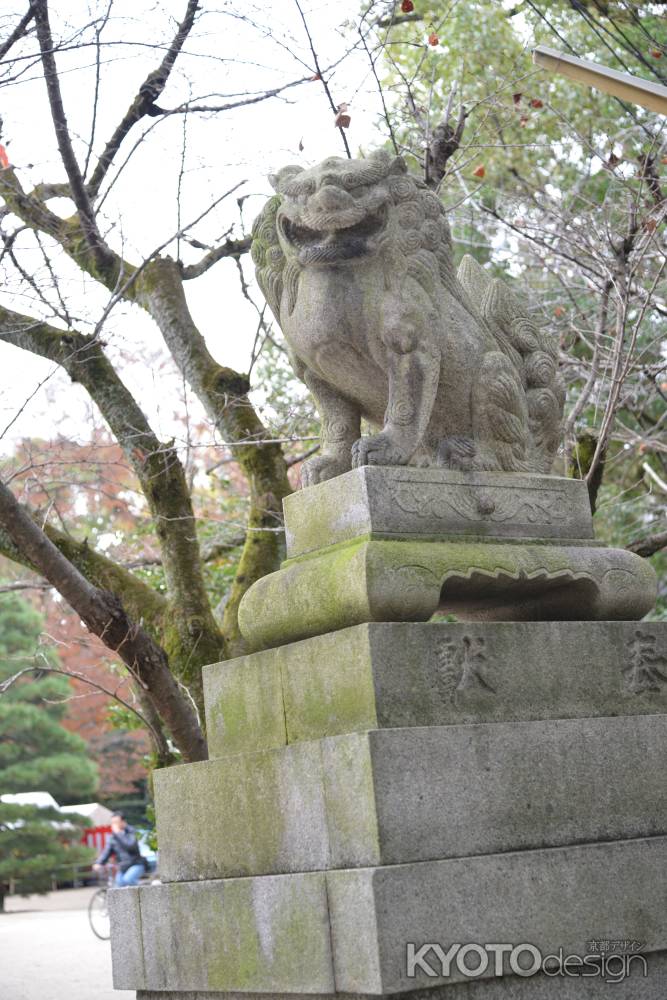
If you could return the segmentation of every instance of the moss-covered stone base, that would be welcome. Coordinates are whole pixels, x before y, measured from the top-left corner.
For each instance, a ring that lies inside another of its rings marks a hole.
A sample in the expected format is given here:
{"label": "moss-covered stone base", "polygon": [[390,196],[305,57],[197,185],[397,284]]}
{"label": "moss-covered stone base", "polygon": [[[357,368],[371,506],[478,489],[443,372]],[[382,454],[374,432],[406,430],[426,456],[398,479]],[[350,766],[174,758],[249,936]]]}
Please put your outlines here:
{"label": "moss-covered stone base", "polygon": [[427,621],[438,609],[455,613],[460,620],[518,621],[573,620],[633,620],[641,618],[654,605],[657,583],[651,564],[628,551],[584,546],[466,542],[355,541],[286,562],[280,570],[258,581],[246,594],[239,608],[239,623],[243,635],[253,649],[268,648],[364,622],[379,621]]}
{"label": "moss-covered stone base", "polygon": [[268,993],[332,992],[334,986],[325,880],[323,873],[178,883],[111,890],[109,895],[112,930],[113,981],[116,989],[136,989],[203,991],[252,991]]}
{"label": "moss-covered stone base", "polygon": [[[573,979],[582,993],[540,993],[543,984],[523,994],[526,1000],[587,997],[662,1000],[667,988],[664,963],[657,957],[667,949],[667,911],[664,882],[658,875],[667,867],[667,837],[648,838],[446,860],[299,875],[270,876],[112,890],[110,902],[114,929],[112,942],[114,987],[156,992],[167,1000],[170,994],[266,994],[273,999],[291,995],[385,996],[443,987],[439,1000],[448,1000],[448,989],[468,988],[471,980],[453,963],[449,976],[417,967],[414,979],[407,974],[407,943],[441,943],[446,949],[453,942],[533,944],[544,955],[557,953],[585,955],[590,938],[613,937],[641,942],[647,962],[647,979],[638,971],[621,985],[605,983],[609,991],[588,992],[589,980]],[[491,961],[481,981],[498,987]],[[511,989],[498,997],[515,1000]],[[414,1000],[426,1000],[430,993],[417,993]],[[127,942],[138,942],[130,955]],[[644,991],[637,993],[634,975]]]}
{"label": "moss-covered stone base", "polygon": [[654,672],[654,664],[667,661],[667,623],[598,622],[434,623],[368,623],[205,667],[204,678],[209,754],[214,758],[342,734],[383,728],[667,713],[667,685]]}
{"label": "moss-covered stone base", "polygon": [[640,836],[667,835],[667,790],[662,767],[667,755],[667,715],[401,728],[344,735],[163,770],[156,790],[161,881],[176,882],[387,865],[533,849],[601,839],[622,840]]}

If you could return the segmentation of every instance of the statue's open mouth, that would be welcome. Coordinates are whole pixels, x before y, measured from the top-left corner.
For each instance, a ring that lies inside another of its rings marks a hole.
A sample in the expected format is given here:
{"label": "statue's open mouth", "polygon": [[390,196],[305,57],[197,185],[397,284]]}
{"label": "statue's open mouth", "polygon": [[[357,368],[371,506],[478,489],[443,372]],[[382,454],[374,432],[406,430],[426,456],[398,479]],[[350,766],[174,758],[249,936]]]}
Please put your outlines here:
{"label": "statue's open mouth", "polygon": [[325,263],[355,258],[363,255],[369,250],[368,239],[382,231],[386,221],[386,210],[384,206],[377,211],[366,215],[360,222],[348,227],[315,229],[292,221],[284,215],[279,220],[279,225],[286,240],[299,250],[299,260],[301,264]]}

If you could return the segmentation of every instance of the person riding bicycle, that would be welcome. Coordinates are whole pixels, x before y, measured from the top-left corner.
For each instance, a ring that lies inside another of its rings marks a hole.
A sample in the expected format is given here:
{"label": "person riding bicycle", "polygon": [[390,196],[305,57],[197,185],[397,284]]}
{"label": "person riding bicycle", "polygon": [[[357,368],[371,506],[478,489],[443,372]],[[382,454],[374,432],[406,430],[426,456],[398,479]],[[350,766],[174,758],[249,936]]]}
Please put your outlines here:
{"label": "person riding bicycle", "polygon": [[148,869],[147,861],[141,855],[135,831],[127,822],[122,813],[114,813],[110,820],[112,834],[105,848],[93,864],[93,870],[98,871],[107,863],[110,857],[114,855],[119,867],[115,880],[116,887],[121,887],[137,885],[141,877]]}

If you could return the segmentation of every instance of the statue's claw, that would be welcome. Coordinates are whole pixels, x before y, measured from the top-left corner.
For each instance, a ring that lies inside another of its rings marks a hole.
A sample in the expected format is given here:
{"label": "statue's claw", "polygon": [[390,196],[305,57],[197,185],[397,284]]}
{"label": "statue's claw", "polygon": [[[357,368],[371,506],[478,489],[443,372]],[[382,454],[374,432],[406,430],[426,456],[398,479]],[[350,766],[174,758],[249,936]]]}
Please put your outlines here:
{"label": "statue's claw", "polygon": [[332,478],[348,471],[351,468],[349,458],[344,458],[333,455],[320,455],[303,462],[301,469],[301,487],[304,488]]}
{"label": "statue's claw", "polygon": [[411,455],[402,448],[384,431],[376,435],[363,437],[356,441],[352,447],[352,466],[356,468],[365,465],[407,465]]}
{"label": "statue's claw", "polygon": [[450,436],[441,442],[438,449],[438,464],[450,469],[469,471],[475,467],[476,449],[475,443],[469,438],[462,436]]}

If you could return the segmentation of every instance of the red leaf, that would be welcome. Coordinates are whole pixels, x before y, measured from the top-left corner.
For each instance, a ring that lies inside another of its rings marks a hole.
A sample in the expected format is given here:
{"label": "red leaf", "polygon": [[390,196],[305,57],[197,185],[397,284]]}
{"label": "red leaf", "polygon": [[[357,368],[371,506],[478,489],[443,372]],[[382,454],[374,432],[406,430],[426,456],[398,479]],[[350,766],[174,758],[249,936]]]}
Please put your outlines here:
{"label": "red leaf", "polygon": [[663,54],[661,50],[657,49],[653,49],[649,51],[651,52],[650,53],[653,57],[657,59],[661,58]]}
{"label": "red leaf", "polygon": [[0,145],[0,165],[2,169],[6,169],[10,167],[10,163],[5,147],[2,145]]}
{"label": "red leaf", "polygon": [[338,107],[334,123],[337,128],[348,128],[351,121],[351,117],[348,113],[348,105],[345,103],[341,103]]}
{"label": "red leaf", "polygon": [[473,172],[473,176],[480,178],[484,178],[485,174],[485,169],[484,165],[479,165]]}
{"label": "red leaf", "polygon": [[559,305],[555,307],[553,311],[555,316],[559,319],[565,313],[565,309],[561,306]]}
{"label": "red leaf", "polygon": [[401,7],[401,11],[404,13],[411,13],[414,9],[414,3],[410,0],[402,0]]}
{"label": "red leaf", "polygon": [[542,100],[538,98],[532,98],[529,105],[533,108],[539,109],[543,107],[544,105]]}
{"label": "red leaf", "polygon": [[516,105],[520,104],[522,98],[522,94],[521,92],[517,92],[512,95],[512,99],[514,104]]}
{"label": "red leaf", "polygon": [[439,44],[439,37],[435,32],[431,32],[428,38],[428,44],[435,47]]}

